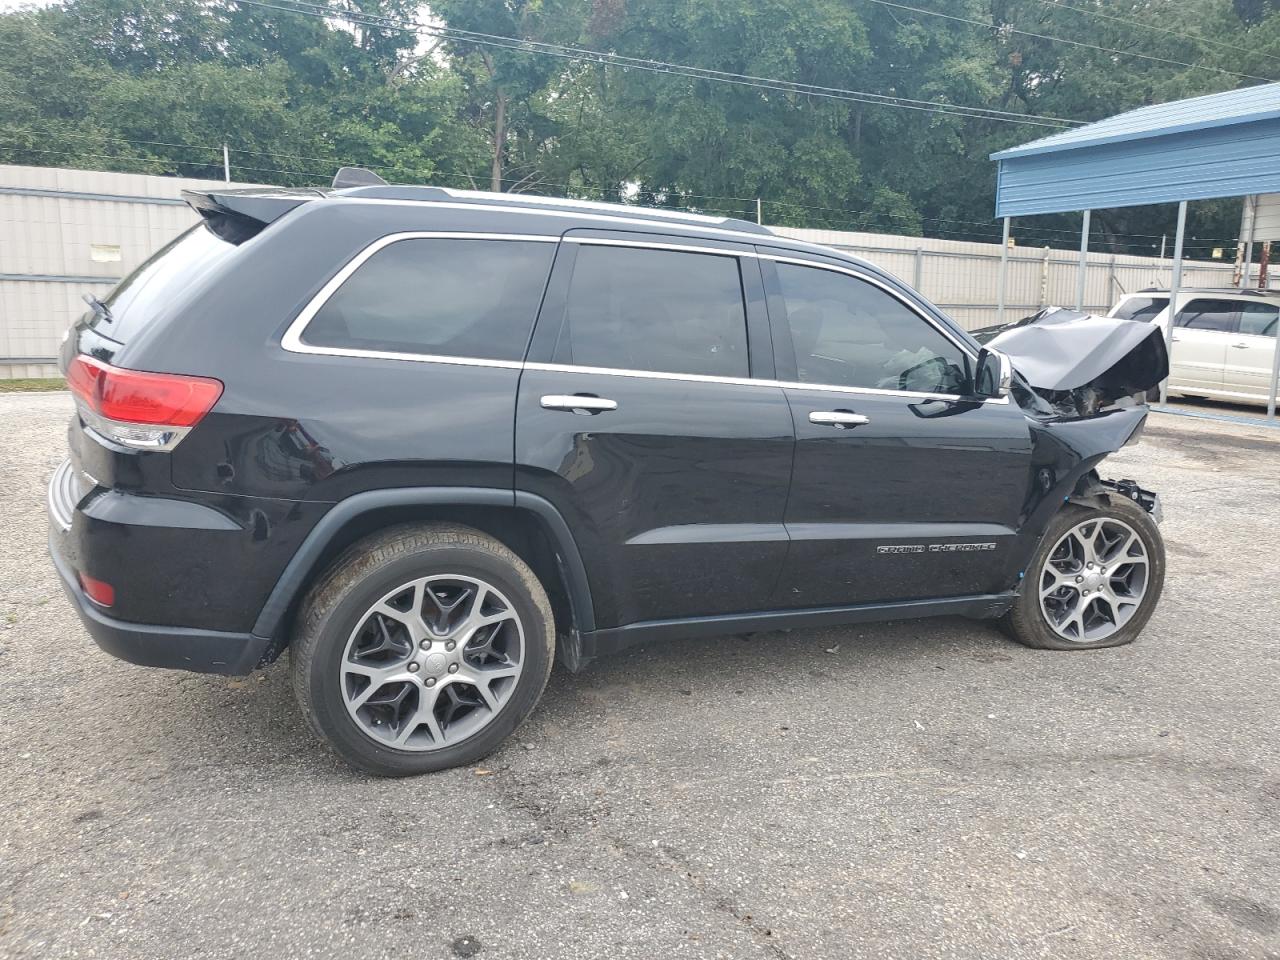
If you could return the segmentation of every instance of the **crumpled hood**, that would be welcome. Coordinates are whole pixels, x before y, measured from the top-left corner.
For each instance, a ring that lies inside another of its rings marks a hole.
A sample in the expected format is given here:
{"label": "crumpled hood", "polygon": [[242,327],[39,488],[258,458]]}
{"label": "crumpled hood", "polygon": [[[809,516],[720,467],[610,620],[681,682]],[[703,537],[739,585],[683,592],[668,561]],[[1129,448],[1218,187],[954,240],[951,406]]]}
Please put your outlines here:
{"label": "crumpled hood", "polygon": [[1034,315],[1003,326],[988,327],[972,332],[976,340],[1008,355],[1014,369],[1014,397],[1021,406],[1034,416],[1089,417],[1114,406],[1143,402],[1145,394],[1164,380],[1168,373],[1168,356],[1161,328],[1145,322],[1102,317],[1051,306]]}
{"label": "crumpled hood", "polygon": [[1060,392],[1091,386],[1103,389],[1112,399],[1145,391],[1159,384],[1167,376],[1168,364],[1162,329],[1150,323],[1089,315],[1052,306],[1031,317],[1011,325],[994,335],[986,344],[1009,355],[1014,367],[1031,386],[1041,391]]}

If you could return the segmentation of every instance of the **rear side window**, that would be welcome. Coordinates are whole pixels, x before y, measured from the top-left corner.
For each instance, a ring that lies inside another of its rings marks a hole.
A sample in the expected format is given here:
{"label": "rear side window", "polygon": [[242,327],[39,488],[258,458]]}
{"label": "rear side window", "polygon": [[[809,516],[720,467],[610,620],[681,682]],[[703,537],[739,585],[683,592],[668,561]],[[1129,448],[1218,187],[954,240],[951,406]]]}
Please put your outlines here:
{"label": "rear side window", "polygon": [[1239,333],[1248,335],[1277,337],[1277,318],[1280,313],[1280,309],[1273,305],[1261,303],[1243,303],[1241,307]]}
{"label": "rear side window", "polygon": [[1146,322],[1150,322],[1163,310],[1168,306],[1168,298],[1134,297],[1118,305],[1112,312],[1111,316],[1115,318]]}
{"label": "rear side window", "polygon": [[1235,300],[1196,299],[1191,301],[1178,311],[1175,326],[1196,329],[1214,331],[1232,331],[1236,312],[1239,305]]}
{"label": "rear side window", "polygon": [[314,346],[512,361],[521,360],[539,305],[556,245],[548,242],[427,238],[398,240],[375,252],[354,271],[315,315],[302,334],[303,342]]}
{"label": "rear side window", "polygon": [[663,250],[583,244],[578,251],[569,291],[565,320],[554,354],[557,362],[584,366],[747,378],[749,371],[745,309],[737,257]]}

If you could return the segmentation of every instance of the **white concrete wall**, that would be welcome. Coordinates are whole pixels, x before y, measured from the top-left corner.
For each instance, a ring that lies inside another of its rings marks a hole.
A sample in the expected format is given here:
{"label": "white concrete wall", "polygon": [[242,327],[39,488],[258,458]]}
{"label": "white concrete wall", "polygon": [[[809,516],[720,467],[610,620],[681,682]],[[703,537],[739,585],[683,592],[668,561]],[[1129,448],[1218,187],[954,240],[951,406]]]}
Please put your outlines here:
{"label": "white concrete wall", "polygon": [[[64,330],[84,310],[83,293],[104,294],[157,249],[196,220],[195,214],[178,199],[181,189],[217,186],[218,182],[131,174],[0,165],[0,378],[54,376],[57,368],[44,361],[55,357]],[[866,258],[914,286],[970,330],[995,322],[1000,258],[1000,245],[863,233],[774,228],[782,234],[832,246]],[[1010,256],[1006,320],[1024,316],[1047,304],[1074,305],[1078,256],[1073,250],[1015,247]],[[1103,313],[1122,293],[1169,282],[1170,262],[1151,258],[1091,254],[1085,307]],[[1184,268],[1184,285],[1227,286],[1231,278],[1231,264],[1188,263]]]}

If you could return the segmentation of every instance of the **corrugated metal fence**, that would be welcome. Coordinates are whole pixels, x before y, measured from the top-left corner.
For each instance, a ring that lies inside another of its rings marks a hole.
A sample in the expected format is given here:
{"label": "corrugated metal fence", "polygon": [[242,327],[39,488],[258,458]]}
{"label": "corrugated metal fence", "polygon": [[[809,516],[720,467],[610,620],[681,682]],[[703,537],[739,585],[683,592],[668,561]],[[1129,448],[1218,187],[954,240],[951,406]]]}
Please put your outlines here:
{"label": "corrugated metal fence", "polygon": [[[102,172],[0,165],[0,379],[57,375],[52,362],[65,329],[84,308],[81,297],[86,293],[102,294],[157,249],[196,220],[191,210],[177,197],[181,189],[211,186],[217,182]],[[869,260],[914,286],[970,330],[996,322],[1001,250],[999,245],[875,234],[776,228],[778,233],[836,247]],[[1009,258],[1005,319],[1021,317],[1047,304],[1072,305],[1075,301],[1078,254],[1071,251],[1015,247]],[[1152,258],[1090,254],[1086,309],[1103,313],[1122,293],[1169,282],[1170,261]],[[1184,266],[1184,286],[1226,286],[1231,280],[1231,264],[1187,262]]]}
{"label": "corrugated metal fence", "polygon": [[[1001,254],[1000,245],[873,234],[774,227],[777,233],[829,246],[863,257],[907,282],[969,330],[996,323]],[[1009,256],[1005,301],[1007,321],[1028,315],[1047,305],[1075,306],[1079,263],[1078,250],[1023,247],[1015,245]],[[1152,286],[1169,286],[1172,267],[1169,259],[1089,253],[1084,308],[1093,313],[1106,313],[1121,295]],[[1184,261],[1182,288],[1230,286],[1234,265],[1229,262]],[[1251,279],[1256,283],[1257,267],[1251,269]]]}

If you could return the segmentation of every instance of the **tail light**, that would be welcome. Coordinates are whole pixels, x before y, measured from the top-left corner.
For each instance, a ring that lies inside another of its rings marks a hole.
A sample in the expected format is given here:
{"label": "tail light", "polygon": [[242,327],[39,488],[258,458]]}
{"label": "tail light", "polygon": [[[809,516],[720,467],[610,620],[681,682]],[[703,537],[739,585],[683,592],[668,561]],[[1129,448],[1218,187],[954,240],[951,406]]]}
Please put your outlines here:
{"label": "tail light", "polygon": [[113,586],[107,582],[99,580],[81,572],[78,577],[82,587],[89,599],[102,607],[110,607],[114,604],[115,594]]}
{"label": "tail light", "polygon": [[212,378],[138,371],[113,366],[87,356],[77,356],[68,364],[67,383],[75,397],[80,414],[87,425],[107,439],[129,447],[157,450],[170,450],[209,412],[222,394],[224,384]]}

